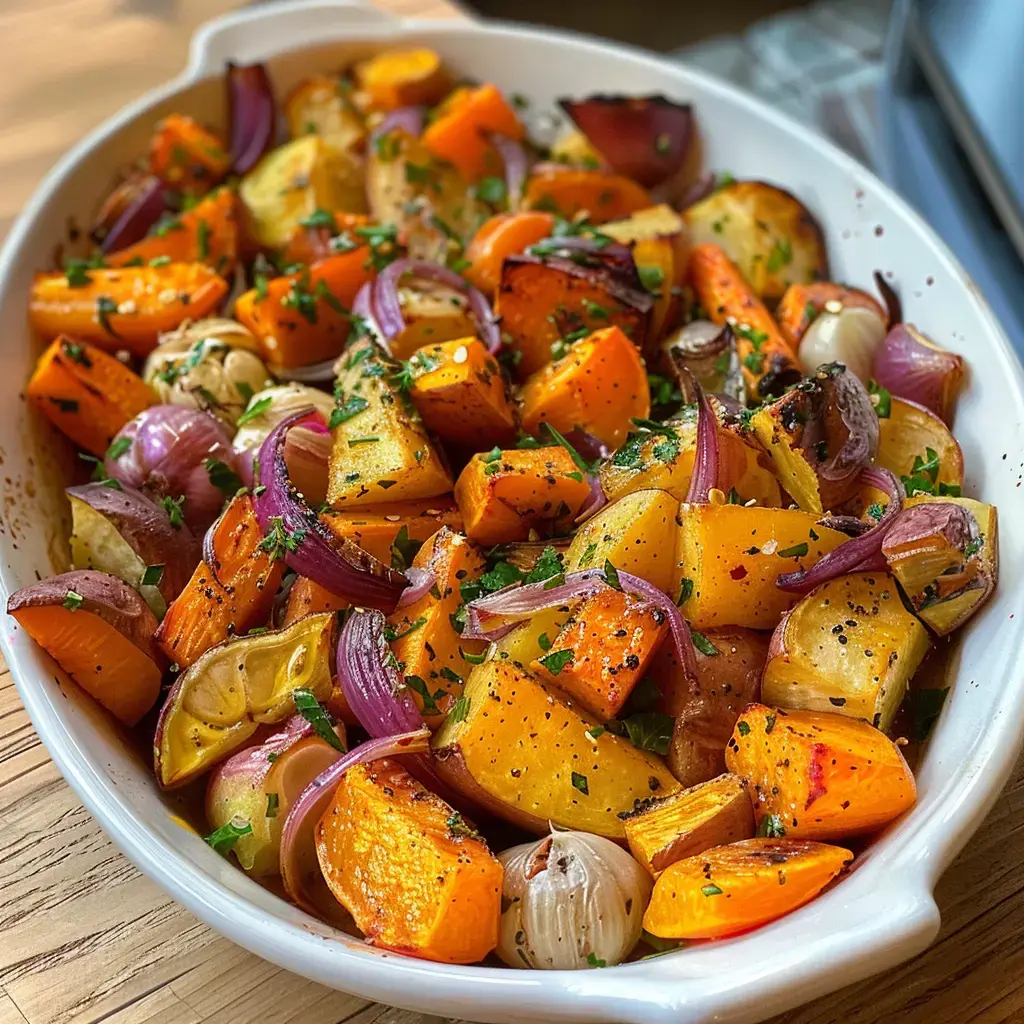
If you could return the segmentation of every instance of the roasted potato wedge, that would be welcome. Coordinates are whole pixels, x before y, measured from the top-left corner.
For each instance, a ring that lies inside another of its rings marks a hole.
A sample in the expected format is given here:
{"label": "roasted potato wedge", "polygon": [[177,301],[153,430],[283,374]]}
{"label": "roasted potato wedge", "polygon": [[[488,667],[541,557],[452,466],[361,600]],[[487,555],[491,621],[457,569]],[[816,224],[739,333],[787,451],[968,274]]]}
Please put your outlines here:
{"label": "roasted potato wedge", "polygon": [[367,133],[365,121],[359,110],[345,97],[343,80],[337,75],[315,75],[299,83],[285,99],[284,110],[292,139],[299,139],[309,135],[318,135],[330,146],[343,152],[358,151],[364,147]]}

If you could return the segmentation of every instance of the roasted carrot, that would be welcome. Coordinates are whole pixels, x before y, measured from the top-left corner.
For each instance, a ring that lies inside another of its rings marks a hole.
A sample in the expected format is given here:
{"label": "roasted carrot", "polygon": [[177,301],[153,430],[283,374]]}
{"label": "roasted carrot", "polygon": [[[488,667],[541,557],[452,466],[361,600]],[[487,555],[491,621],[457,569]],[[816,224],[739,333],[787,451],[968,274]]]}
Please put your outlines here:
{"label": "roasted carrot", "polygon": [[624,218],[636,211],[652,206],[652,201],[647,192],[632,179],[601,170],[557,166],[546,168],[528,178],[523,197],[523,205],[525,209],[546,210],[570,219],[580,213],[587,213],[592,221],[596,223]]}
{"label": "roasted carrot", "polygon": [[286,627],[306,615],[323,612],[343,610],[351,605],[348,600],[333,593],[307,577],[299,576],[293,582],[288,592],[288,596],[282,628]]}
{"label": "roasted carrot", "polygon": [[205,192],[224,178],[230,168],[230,156],[219,138],[189,117],[181,114],[171,114],[159,123],[150,145],[149,170],[171,187],[184,191]]}
{"label": "roasted carrot", "polygon": [[477,88],[461,88],[451,94],[442,106],[437,117],[426,129],[423,135],[423,143],[435,157],[454,165],[466,181],[474,182],[487,175],[501,175],[503,168],[502,161],[486,135],[490,133],[497,133],[515,140],[523,139],[523,127],[512,108],[494,85],[486,84]]}
{"label": "roasted carrot", "polygon": [[235,496],[213,528],[213,548],[217,560],[216,572],[204,561],[200,563],[182,594],[172,603],[156,634],[157,643],[172,662],[187,668],[214,645],[232,636],[245,634],[250,628],[265,624],[283,572],[283,562],[267,549],[255,513],[251,497],[246,492]]}
{"label": "roasted carrot", "polygon": [[102,457],[116,434],[128,421],[157,401],[156,395],[142,379],[120,361],[94,346],[59,336],[40,357],[26,390],[26,395],[42,413],[78,445],[95,456]]}
{"label": "roasted carrot", "polygon": [[374,108],[389,111],[401,107],[417,105],[434,106],[451,90],[451,80],[443,65],[439,54],[429,48],[406,49],[390,49],[356,65],[355,74],[360,87],[367,92]]}
{"label": "roasted carrot", "polygon": [[732,325],[748,394],[758,404],[767,396],[779,393],[799,379],[801,374],[795,355],[775,321],[734,264],[720,247],[710,242],[693,247],[688,266],[690,282],[701,305],[715,323]]}
{"label": "roasted carrot", "polygon": [[61,334],[93,343],[108,351],[126,350],[142,358],[157,346],[159,335],[177,328],[186,319],[199,320],[212,313],[228,292],[228,284],[204,263],[172,263],[163,267],[141,266],[91,270],[71,278],[65,273],[37,273],[32,287],[29,305],[29,322],[44,338],[51,339]]}
{"label": "roasted carrot", "polygon": [[222,276],[228,277],[233,270],[238,248],[237,200],[233,190],[223,187],[175,218],[159,224],[149,236],[141,241],[106,256],[107,266],[120,267],[156,263],[204,263]]}
{"label": "roasted carrot", "polygon": [[526,211],[518,213],[499,213],[487,220],[474,235],[465,252],[465,258],[471,263],[464,272],[467,279],[489,297],[493,297],[500,285],[502,266],[506,256],[523,253],[530,245],[550,236],[554,229],[555,217],[550,213],[539,211]]}
{"label": "roasted carrot", "polygon": [[459,533],[463,527],[462,517],[449,494],[432,499],[386,503],[360,509],[327,510],[321,514],[321,522],[340,539],[352,540],[379,560],[394,565],[399,560],[398,568],[403,568],[411,561],[410,546],[413,552],[444,525]]}
{"label": "roasted carrot", "polygon": [[796,351],[803,336],[815,317],[822,312],[828,303],[834,303],[839,307],[850,307],[867,309],[877,314],[884,324],[888,322],[887,314],[876,300],[868,293],[858,289],[851,289],[833,282],[821,281],[807,284],[792,283],[783,295],[775,311],[775,318],[788,344]]}
{"label": "roasted carrot", "polygon": [[372,221],[369,215],[336,211],[318,211],[313,216],[298,224],[285,248],[283,260],[287,264],[296,263],[311,264],[338,254],[340,248],[332,247],[332,240],[343,234],[355,240],[351,233],[357,228],[369,225]]}

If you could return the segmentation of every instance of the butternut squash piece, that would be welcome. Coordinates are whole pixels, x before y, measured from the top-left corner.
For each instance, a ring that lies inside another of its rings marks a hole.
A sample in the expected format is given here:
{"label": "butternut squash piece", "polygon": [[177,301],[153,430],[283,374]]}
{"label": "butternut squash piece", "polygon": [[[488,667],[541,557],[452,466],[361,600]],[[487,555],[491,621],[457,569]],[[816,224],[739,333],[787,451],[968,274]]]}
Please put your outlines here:
{"label": "butternut squash piece", "polygon": [[526,182],[523,199],[524,208],[553,212],[569,220],[584,212],[594,224],[619,220],[652,205],[647,191],[630,178],[599,169],[575,168],[545,165],[545,169],[531,175]]}
{"label": "butternut squash piece", "polygon": [[869,721],[877,728],[887,732],[912,678],[930,646],[925,628],[903,605],[894,578],[886,572],[849,574],[820,586],[789,611],[776,628],[762,682],[762,699],[770,706],[835,713]]}
{"label": "butternut squash piece", "polygon": [[174,113],[159,122],[150,146],[149,170],[171,188],[185,192],[205,192],[222,180],[230,168],[230,156],[219,137],[201,126],[190,117]]}
{"label": "butternut squash piece", "polygon": [[609,588],[584,599],[576,608],[559,633],[550,642],[550,649],[531,663],[530,667],[542,680],[559,688],[603,722],[618,715],[633,689],[643,676],[654,652],[669,630],[666,618],[662,611],[632,596]]}
{"label": "butternut squash piece", "polygon": [[488,134],[497,133],[517,141],[524,137],[523,127],[512,108],[493,84],[485,84],[477,88],[459,88],[448,97],[435,118],[423,133],[423,144],[436,158],[454,165],[466,182],[475,182],[486,175],[501,175],[504,171],[502,161],[488,139]]}
{"label": "butternut squash piece", "polygon": [[794,837],[833,840],[875,831],[889,823],[916,803],[916,780],[896,744],[869,723],[835,714],[775,709],[753,703],[741,715],[725,751],[728,770],[748,780],[758,826],[767,820],[775,833]]}
{"label": "butternut squash piece", "polygon": [[10,595],[6,609],[38,645],[42,647],[81,688],[123,723],[134,727],[152,707],[160,694],[162,660],[151,639],[158,623],[140,594],[116,577],[93,570],[78,570],[37,582]]}
{"label": "butternut squash piece", "polygon": [[589,496],[590,490],[585,477],[563,447],[545,447],[536,449],[497,450],[474,457],[461,472],[455,485],[455,499],[463,518],[467,537],[485,546],[529,539],[531,531],[558,533],[567,531]]}
{"label": "butternut squash piece", "polygon": [[787,839],[757,838],[718,847],[671,865],[658,879],[644,918],[644,928],[652,934],[665,939],[720,939],[765,924],[802,906],[815,897],[853,861],[853,853],[843,848],[822,843]]}
{"label": "butternut squash piece", "polygon": [[483,959],[497,944],[503,870],[480,836],[463,824],[460,816],[393,761],[383,760],[354,766],[343,775],[331,803],[316,826],[317,855],[323,875],[336,898],[346,907],[370,944],[428,960],[449,963],[473,963]]}
{"label": "butternut squash piece", "polygon": [[140,377],[118,360],[92,345],[58,336],[41,356],[26,389],[26,395],[36,408],[76,444],[93,455],[102,459],[114,437],[129,421],[156,401],[156,396]]}
{"label": "butternut squash piece", "polygon": [[289,369],[323,362],[340,354],[350,334],[352,322],[349,312],[359,289],[373,278],[372,270],[367,269],[368,247],[359,248],[328,257],[297,273],[273,278],[262,288],[255,288],[238,297],[233,315],[258,338],[262,358],[271,370]]}
{"label": "butternut squash piece", "polygon": [[670,494],[657,490],[644,490],[634,492],[610,503],[583,524],[574,537],[565,558],[566,572],[602,566],[609,560],[618,569],[640,577],[662,590],[669,591],[673,577],[673,559],[679,502]]}
{"label": "butternut squash piece", "polygon": [[846,535],[819,525],[817,516],[799,510],[754,508],[737,505],[696,505],[683,503],[680,510],[676,573],[671,592],[686,598],[679,604],[683,613],[697,629],[727,626],[744,626],[756,629],[773,629],[785,611],[799,599],[776,586],[778,575],[807,568],[847,539]]}
{"label": "butternut squash piece", "polygon": [[439,773],[454,788],[494,814],[539,834],[547,833],[550,822],[563,828],[578,829],[620,840],[625,836],[624,824],[617,814],[631,809],[636,801],[673,792],[680,788],[660,760],[610,732],[591,733],[599,723],[589,715],[566,700],[523,667],[499,655],[472,670],[462,694],[432,741]]}
{"label": "butternut squash piece", "polygon": [[433,106],[439,103],[451,89],[451,80],[443,65],[440,55],[429,48],[412,49],[389,49],[355,65],[355,76],[360,87],[368,94],[373,107],[386,111],[408,106]]}
{"label": "butternut squash piece", "polygon": [[464,450],[478,451],[513,444],[516,432],[516,419],[499,366],[481,341],[471,336],[460,339],[424,346],[416,351],[408,364],[412,382],[409,393],[426,426],[445,443]]}
{"label": "butternut squash piece", "polygon": [[438,498],[405,502],[384,503],[363,509],[327,510],[321,514],[321,521],[337,538],[352,540],[380,561],[394,566],[397,557],[402,562],[397,568],[403,568],[409,561],[402,553],[402,548],[411,543],[419,546],[445,525],[455,532],[462,532],[463,524],[461,515],[447,494]]}
{"label": "butternut squash piece", "polygon": [[451,621],[462,602],[460,582],[478,576],[487,568],[480,551],[464,537],[446,528],[442,529],[425,543],[413,561],[414,566],[433,572],[435,586],[417,601],[393,613],[388,620],[393,635],[392,651],[402,667],[406,684],[413,692],[416,702],[430,727],[436,727],[462,691],[463,681],[472,667],[463,655],[478,656],[486,649],[488,643],[478,640],[463,640]]}
{"label": "butternut squash piece", "polygon": [[172,263],[160,267],[142,266],[89,270],[86,283],[72,285],[64,272],[37,273],[30,294],[29,317],[32,327],[47,340],[65,333],[79,341],[91,342],[108,351],[127,350],[137,357],[144,357],[156,346],[160,335],[174,330],[186,320],[199,320],[211,314],[227,294],[228,284],[203,263]]}
{"label": "butternut squash piece", "polygon": [[345,84],[339,75],[315,75],[300,82],[285,99],[283,109],[292,139],[297,139],[309,135],[319,135],[327,145],[341,151],[360,151],[365,145],[367,131],[364,118],[345,93]]}
{"label": "butternut squash piece", "polygon": [[503,264],[506,257],[523,253],[530,246],[550,236],[554,229],[555,219],[552,214],[539,211],[526,211],[517,213],[500,213],[491,217],[477,230],[466,249],[465,257],[470,263],[463,275],[492,300],[500,285]]}
{"label": "butternut squash piece", "polygon": [[266,622],[283,572],[283,563],[268,554],[255,514],[251,497],[245,492],[235,496],[213,528],[213,549],[217,560],[216,575],[204,560],[200,563],[185,589],[171,604],[156,634],[156,641],[170,661],[184,667],[190,666],[207,650],[231,636],[240,635]]}
{"label": "butternut squash piece", "polygon": [[333,593],[307,577],[297,576],[289,589],[282,629],[286,628],[306,615],[343,610],[351,606],[351,602],[344,598]]}
{"label": "butternut squash piece", "polygon": [[336,508],[372,507],[388,501],[414,501],[448,494],[452,489],[452,480],[414,407],[405,400],[392,381],[395,368],[375,343],[366,338],[349,346],[340,369],[335,392],[341,419],[332,429],[333,445],[329,465],[328,503]]}
{"label": "butternut squash piece", "polygon": [[866,292],[829,281],[818,281],[809,283],[794,283],[787,288],[776,309],[775,316],[779,327],[793,351],[798,351],[800,341],[815,317],[824,311],[831,312],[846,308],[857,308],[866,309],[876,314],[883,323],[888,323],[887,314],[876,300]]}
{"label": "butternut squash piece", "polygon": [[751,806],[743,780],[734,775],[724,774],[716,778],[663,798],[654,798],[642,804],[625,818],[626,838],[634,858],[656,877],[673,863],[702,853],[714,847],[752,838],[754,834],[754,824]]}
{"label": "butternut squash piece", "polygon": [[632,419],[647,419],[650,413],[650,396],[646,371],[638,350],[616,325],[595,332],[574,344],[564,357],[541,368],[523,382],[520,396],[523,430],[536,436],[544,422],[565,433],[579,426],[608,445],[614,448],[624,441],[630,429]]}
{"label": "butternut squash piece", "polygon": [[286,265],[294,263],[311,264],[326,259],[350,248],[352,243],[357,243],[364,237],[358,230],[370,227],[372,223],[371,218],[365,214],[318,210],[312,216],[301,221],[294,229],[283,252],[283,261]]}

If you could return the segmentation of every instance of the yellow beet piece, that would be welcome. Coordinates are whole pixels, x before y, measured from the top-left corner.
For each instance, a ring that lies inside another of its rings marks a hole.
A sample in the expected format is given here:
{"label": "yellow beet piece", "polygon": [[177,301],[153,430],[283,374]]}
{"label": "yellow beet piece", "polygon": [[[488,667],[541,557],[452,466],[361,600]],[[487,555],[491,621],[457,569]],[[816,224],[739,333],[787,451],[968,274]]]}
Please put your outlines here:
{"label": "yellow beet piece", "polygon": [[680,606],[683,613],[697,629],[733,625],[772,630],[786,610],[796,603],[799,597],[781,590],[775,583],[780,574],[808,568],[848,538],[843,534],[819,525],[815,515],[798,510],[757,508],[734,505],[697,505],[684,503],[680,508],[676,571],[671,593],[690,595]]}
{"label": "yellow beet piece", "polygon": [[481,837],[466,826],[459,815],[394,762],[384,760],[353,766],[341,779],[332,802],[316,826],[317,858],[330,890],[351,914],[370,944],[420,958],[449,963],[472,963],[483,959],[497,943],[503,872]]}

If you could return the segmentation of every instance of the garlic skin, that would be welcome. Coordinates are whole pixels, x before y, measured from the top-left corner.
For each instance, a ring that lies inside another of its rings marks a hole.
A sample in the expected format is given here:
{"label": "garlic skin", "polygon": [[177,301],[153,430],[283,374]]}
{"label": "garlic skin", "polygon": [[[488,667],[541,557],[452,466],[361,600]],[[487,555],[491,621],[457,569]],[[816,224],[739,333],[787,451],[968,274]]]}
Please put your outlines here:
{"label": "garlic skin", "polygon": [[577,969],[621,963],[640,940],[643,916],[651,895],[652,881],[646,871],[623,849],[608,839],[582,832],[558,831],[536,842],[514,847],[498,855],[505,870],[497,955],[509,966],[539,969]]}
{"label": "garlic skin", "polygon": [[266,388],[253,395],[248,406],[250,410],[270,398],[269,403],[255,416],[240,427],[233,438],[232,446],[236,452],[257,448],[279,422],[287,416],[300,410],[311,406],[328,421],[335,406],[333,396],[314,387],[292,382]]}
{"label": "garlic skin", "polygon": [[843,363],[865,385],[871,376],[875,354],[888,332],[885,322],[872,310],[864,307],[843,307],[839,312],[823,312],[816,317],[802,337],[799,347],[799,359],[804,373],[812,373],[818,366],[833,362]]}
{"label": "garlic skin", "polygon": [[258,344],[253,335],[239,323],[229,319],[211,318],[183,325],[175,331],[163,335],[157,348],[147,358],[142,376],[165,404],[173,404],[209,411],[231,429],[246,406],[246,396],[266,387],[272,379],[259,355]]}

